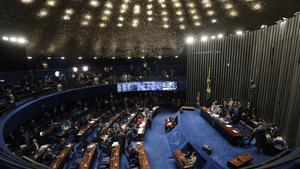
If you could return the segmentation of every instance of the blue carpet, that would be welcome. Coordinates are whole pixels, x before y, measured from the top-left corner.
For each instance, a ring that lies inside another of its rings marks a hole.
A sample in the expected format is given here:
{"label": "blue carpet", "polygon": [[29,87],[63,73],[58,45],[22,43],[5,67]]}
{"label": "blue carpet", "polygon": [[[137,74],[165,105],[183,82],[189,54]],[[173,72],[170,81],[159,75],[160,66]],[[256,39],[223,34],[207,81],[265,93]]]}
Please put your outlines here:
{"label": "blue carpet", "polygon": [[164,131],[164,124],[165,118],[166,118],[170,115],[171,115],[175,114],[167,110],[162,109],[161,112],[156,115],[152,122],[152,127],[151,129],[147,129],[146,134],[144,139],[145,143],[145,148],[147,152],[151,167],[157,169],[176,169],[176,163],[174,159],[170,157],[169,153],[167,152],[170,152],[168,142],[166,135]]}
{"label": "blue carpet", "polygon": [[209,158],[219,166],[224,168],[228,168],[226,164],[228,160],[230,160],[241,154],[250,154],[253,158],[253,163],[257,163],[269,159],[270,157],[260,154],[256,152],[256,148],[253,144],[248,148],[239,147],[233,146],[215,129],[204,119],[200,115],[200,110],[193,111],[189,111],[179,115],[179,126],[184,134],[188,139],[189,141],[200,154],[204,154],[202,147],[204,144],[208,144],[212,148],[213,152]]}

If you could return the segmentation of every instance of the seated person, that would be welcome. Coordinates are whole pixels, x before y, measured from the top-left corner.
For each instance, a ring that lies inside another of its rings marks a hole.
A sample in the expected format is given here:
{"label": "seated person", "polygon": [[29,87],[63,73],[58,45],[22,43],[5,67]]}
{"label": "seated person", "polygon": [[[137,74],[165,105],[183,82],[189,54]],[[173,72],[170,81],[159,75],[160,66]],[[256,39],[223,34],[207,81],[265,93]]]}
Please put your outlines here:
{"label": "seated person", "polygon": [[52,148],[47,148],[47,149],[43,156],[42,157],[42,162],[47,165],[49,165],[56,157],[56,156],[51,149]]}
{"label": "seated person", "polygon": [[166,120],[165,118],[165,132],[169,132],[170,131],[176,126],[176,122],[174,118],[170,116],[170,118],[169,116]]}
{"label": "seated person", "polygon": [[187,159],[188,165],[191,166],[195,166],[196,160],[197,162],[197,157],[195,153],[196,152],[192,152],[192,153]]}

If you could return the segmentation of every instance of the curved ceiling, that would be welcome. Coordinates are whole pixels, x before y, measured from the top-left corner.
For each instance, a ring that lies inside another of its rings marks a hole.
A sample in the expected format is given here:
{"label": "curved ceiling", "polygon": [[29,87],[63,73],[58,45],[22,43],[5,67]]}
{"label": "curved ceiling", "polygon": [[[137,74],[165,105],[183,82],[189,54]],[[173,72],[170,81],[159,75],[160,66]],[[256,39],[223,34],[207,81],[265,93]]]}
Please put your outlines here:
{"label": "curved ceiling", "polygon": [[7,37],[16,36],[22,36],[26,38],[28,42],[26,45],[27,55],[38,55],[57,56],[76,57],[80,56],[87,57],[110,57],[114,56],[119,57],[132,56],[130,57],[142,56],[175,55],[182,54],[184,50],[184,38],[189,34],[196,34],[203,33],[211,35],[220,32],[227,34],[233,32],[237,29],[250,30],[258,29],[263,24],[271,25],[283,17],[290,17],[300,9],[300,0],[1,0],[1,15],[0,24],[2,28],[0,34]]}

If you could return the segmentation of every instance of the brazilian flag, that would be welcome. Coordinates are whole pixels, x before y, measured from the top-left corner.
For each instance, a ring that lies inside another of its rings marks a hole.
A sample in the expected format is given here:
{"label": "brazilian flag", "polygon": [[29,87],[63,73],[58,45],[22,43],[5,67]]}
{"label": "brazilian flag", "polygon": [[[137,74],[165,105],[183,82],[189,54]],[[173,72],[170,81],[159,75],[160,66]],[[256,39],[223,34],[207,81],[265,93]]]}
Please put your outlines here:
{"label": "brazilian flag", "polygon": [[206,97],[206,103],[210,104],[209,103],[211,102],[212,96],[211,81],[211,70],[209,66],[207,81]]}

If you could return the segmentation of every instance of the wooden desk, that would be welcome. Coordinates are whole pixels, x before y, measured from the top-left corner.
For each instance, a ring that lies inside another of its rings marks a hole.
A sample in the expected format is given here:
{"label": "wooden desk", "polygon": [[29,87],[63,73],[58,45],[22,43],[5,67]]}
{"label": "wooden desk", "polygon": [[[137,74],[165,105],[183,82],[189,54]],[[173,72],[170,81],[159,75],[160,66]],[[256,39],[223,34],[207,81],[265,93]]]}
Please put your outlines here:
{"label": "wooden desk", "polygon": [[120,145],[118,145],[114,147],[113,148],[111,152],[111,156],[110,160],[109,169],[119,169],[120,167],[120,152],[121,154],[120,149]]}
{"label": "wooden desk", "polygon": [[213,116],[208,113],[208,109],[204,107],[201,107],[201,116],[205,119],[216,129],[222,134],[224,138],[228,140],[232,145],[239,145],[239,143],[241,143],[244,136],[243,135],[240,131],[234,128],[230,125],[226,124],[223,122],[218,118]]}
{"label": "wooden desk", "polygon": [[53,131],[55,129],[56,125],[54,125],[54,124],[50,126],[44,130],[40,132],[40,135],[41,137],[47,135]]}
{"label": "wooden desk", "polygon": [[229,167],[230,168],[236,169],[239,168],[246,166],[250,164],[252,160],[252,157],[251,156],[247,154],[242,154],[244,155],[241,155],[227,162],[227,164]]}
{"label": "wooden desk", "polygon": [[100,135],[105,134],[110,127],[123,113],[124,112],[121,112],[117,114],[108,121],[103,127],[100,132]]}
{"label": "wooden desk", "polygon": [[144,143],[142,142],[138,143],[137,143],[136,147],[137,153],[138,151],[138,156],[139,164],[141,169],[151,169],[149,159],[148,161],[148,157],[144,147]]}
{"label": "wooden desk", "polygon": [[186,106],[182,106],[181,109],[183,110],[190,111],[194,111],[195,107]]}
{"label": "wooden desk", "polygon": [[48,147],[49,149],[50,145],[48,144],[41,146],[40,149],[31,156],[31,159],[38,162],[47,150]]}
{"label": "wooden desk", "polygon": [[184,153],[178,150],[175,150],[173,153],[173,155],[176,161],[177,165],[180,169],[188,169],[193,167],[193,165],[189,164],[186,158],[185,157]]}
{"label": "wooden desk", "polygon": [[58,156],[56,160],[55,158],[54,162],[53,160],[49,167],[52,169],[58,169],[62,168],[66,160],[70,153],[73,146],[74,145],[70,144],[66,146],[61,152]]}
{"label": "wooden desk", "polygon": [[78,132],[77,136],[85,136],[91,128],[92,128],[98,123],[100,119],[98,118],[94,119],[92,119],[88,124],[87,126],[82,129]]}
{"label": "wooden desk", "polygon": [[97,143],[92,143],[94,144],[89,145],[86,150],[84,154],[84,156],[80,164],[79,169],[89,169],[91,163],[97,148]]}

